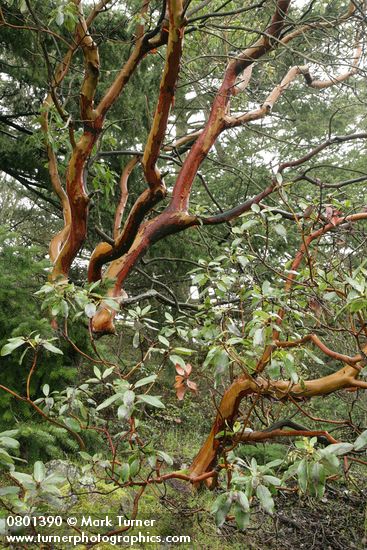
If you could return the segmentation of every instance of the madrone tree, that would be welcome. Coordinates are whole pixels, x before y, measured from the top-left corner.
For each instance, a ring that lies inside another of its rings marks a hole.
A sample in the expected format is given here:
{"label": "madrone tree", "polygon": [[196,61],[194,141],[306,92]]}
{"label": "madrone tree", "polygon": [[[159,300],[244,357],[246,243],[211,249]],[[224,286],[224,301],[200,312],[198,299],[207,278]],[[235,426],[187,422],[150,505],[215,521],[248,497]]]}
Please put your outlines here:
{"label": "madrone tree", "polygon": [[[37,119],[28,126],[47,156],[34,169],[31,183],[16,166],[4,167],[4,172],[49,202],[58,198],[65,224],[50,240],[51,275],[42,292],[52,312],[53,326],[67,337],[63,318],[69,316],[65,297],[84,293],[94,360],[119,376],[99,410],[119,405],[119,417],[129,421],[129,439],[135,432],[133,410],[136,387],[155,381],[155,376],[134,383],[140,364],[126,373],[113,363],[105,363],[99,354],[97,337],[110,338],[121,329],[119,318],[130,305],[142,300],[162,299],[169,311],[185,311],[198,312],[184,335],[190,346],[211,345],[204,363],[194,369],[214,367],[217,377],[226,372],[220,384],[217,379],[216,414],[212,428],[188,472],[161,473],[157,466],[146,480],[135,481],[132,472],[121,485],[142,487],[176,477],[197,484],[202,481],[214,486],[224,469],[228,493],[216,506],[220,524],[236,500],[240,527],[248,521],[248,498],[254,489],[265,510],[272,512],[272,501],[268,486],[281,484],[279,478],[268,476],[247,492],[246,500],[232,490],[242,486],[239,476],[232,476],[235,447],[278,438],[318,437],[328,444],[329,452],[309,453],[314,462],[298,461],[288,477],[297,476],[302,491],[307,489],[307,476],[323,489],[323,481],[335,465],[332,453],[345,455],[346,471],[367,443],[365,433],[348,418],[329,421],[350,428],[354,443],[341,443],[321,427],[327,419],[313,417],[306,404],[314,398],[339,392],[360,396],[366,388],[366,270],[361,259],[365,250],[365,138],[365,2],[359,1],[330,3],[286,0],[251,2],[183,1],[116,1],[52,3],[49,8],[40,1],[4,2],[0,14],[4,36],[19,37],[17,56],[33,55],[44,68],[47,82],[38,79],[33,88],[45,92]],[[128,296],[125,289],[143,258],[157,242],[184,231],[194,241],[197,234],[221,244],[222,254],[196,266],[190,281],[198,297],[180,301],[169,288],[171,280],[160,280],[162,292],[152,291]],[[148,364],[152,349],[161,345],[176,363],[178,395],[197,388],[190,380],[191,366],[177,353],[169,352],[173,330],[164,333],[146,350],[140,365]],[[274,420],[278,404],[286,407],[288,418],[297,411],[320,425],[312,431],[296,423],[280,420],[265,429],[252,429],[259,409],[264,418]],[[25,396],[15,394],[57,424],[50,402],[45,409],[33,402],[28,388],[36,363],[36,353]],[[97,224],[95,213],[106,186],[119,189]],[[77,292],[69,277],[74,264],[87,271],[88,286]],[[2,119],[14,133],[29,120],[24,114],[4,112]],[[128,181],[138,171],[146,186],[131,200]],[[107,428],[102,427],[111,447],[112,481],[120,465]],[[108,164],[114,158],[122,159],[122,172],[118,179]],[[82,414],[67,424],[68,430],[89,424]],[[139,401],[160,407],[160,401],[144,393]],[[53,344],[22,340],[34,349]],[[54,196],[50,194],[44,170],[45,159]],[[146,130],[140,127],[142,112],[146,112]],[[89,252],[97,234],[103,239]],[[120,101],[130,109],[121,113]],[[140,98],[137,83],[145,88]],[[95,189],[88,189],[94,174]],[[134,446],[144,445],[136,436]],[[250,475],[257,476],[254,463]],[[96,290],[107,289],[102,297]],[[103,72],[105,58],[109,71]]]}

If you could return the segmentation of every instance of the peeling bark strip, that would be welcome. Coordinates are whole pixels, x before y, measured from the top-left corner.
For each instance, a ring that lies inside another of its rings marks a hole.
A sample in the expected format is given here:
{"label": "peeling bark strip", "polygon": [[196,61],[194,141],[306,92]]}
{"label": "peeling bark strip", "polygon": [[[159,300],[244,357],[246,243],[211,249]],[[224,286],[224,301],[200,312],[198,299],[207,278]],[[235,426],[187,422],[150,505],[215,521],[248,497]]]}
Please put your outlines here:
{"label": "peeling bark strip", "polygon": [[179,73],[180,63],[182,53],[183,33],[183,7],[182,0],[168,0],[169,22],[169,33],[165,64],[161,81],[158,100],[152,125],[147,141],[142,161],[145,177],[150,188],[156,191],[159,187],[164,197],[166,191],[156,164],[165,135],[169,114],[174,97],[176,85]]}
{"label": "peeling bark strip", "polygon": [[[197,218],[180,212],[170,212],[166,210],[157,217],[142,224],[139,229],[128,251],[122,256],[111,263],[104,274],[104,278],[115,282],[108,295],[117,298],[121,297],[121,288],[125,280],[139,259],[152,244],[165,237],[182,231],[199,223]],[[105,305],[97,312],[92,321],[93,330],[98,333],[114,333],[114,328],[113,320],[115,312]]]}
{"label": "peeling bark strip", "polygon": [[[61,250],[69,235],[72,217],[70,204],[68,194],[64,189],[61,182],[58,171],[57,159],[48,138],[49,128],[49,115],[50,109],[54,106],[68,126],[70,143],[75,149],[74,131],[71,120],[63,111],[57,99],[56,90],[62,83],[69,70],[74,55],[81,45],[83,49],[93,45],[87,31],[103,8],[110,0],[101,0],[90,13],[86,21],[84,19],[81,0],[71,0],[78,7],[79,19],[71,45],[56,69],[55,75],[51,77],[50,87],[51,89],[46,98],[42,106],[41,127],[45,137],[45,144],[49,162],[48,167],[51,181],[53,188],[59,199],[61,204],[64,218],[64,228],[56,235],[52,239],[50,243],[49,252],[51,262],[55,264]],[[94,71],[98,80],[99,61],[97,52],[94,61],[95,68],[90,68],[90,71]],[[56,273],[53,278],[63,274],[61,270],[60,273]]]}
{"label": "peeling bark strip", "polygon": [[114,224],[114,230],[113,234],[115,239],[119,237],[121,223],[128,197],[128,180],[131,173],[139,160],[138,156],[131,159],[126,166],[123,171],[121,175],[120,182],[120,200],[117,208],[116,209]]}

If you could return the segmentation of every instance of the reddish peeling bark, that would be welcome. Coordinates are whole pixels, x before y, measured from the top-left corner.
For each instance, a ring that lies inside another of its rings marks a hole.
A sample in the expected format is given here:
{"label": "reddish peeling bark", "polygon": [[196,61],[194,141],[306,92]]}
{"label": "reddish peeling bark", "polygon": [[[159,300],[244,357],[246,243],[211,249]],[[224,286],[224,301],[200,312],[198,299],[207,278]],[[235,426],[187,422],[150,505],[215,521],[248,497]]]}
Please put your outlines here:
{"label": "reddish peeling bark", "polygon": [[68,167],[66,183],[66,192],[69,200],[71,216],[70,228],[67,238],[54,263],[54,267],[52,273],[52,279],[55,280],[60,277],[67,278],[72,263],[85,240],[87,232],[87,224],[89,199],[86,190],[84,180],[84,175],[85,163],[91,152],[98,135],[88,130],[79,141],[73,153]]}
{"label": "reddish peeling bark", "polygon": [[105,242],[99,243],[93,252],[91,256],[88,268],[88,281],[93,282],[102,279],[102,267],[107,263],[122,257],[128,251],[135,241],[141,225],[146,215],[157,203],[161,201],[165,194],[160,187],[156,190],[148,189],[142,193],[135,203],[130,212],[123,229],[120,234],[115,240],[113,246]]}
{"label": "reddish peeling bark", "polygon": [[183,11],[183,5],[182,0],[168,0],[169,24],[169,33],[165,65],[160,85],[159,96],[151,129],[147,141],[142,160],[142,164],[146,180],[150,188],[155,191],[160,188],[162,193],[165,196],[165,186],[161,179],[160,173],[156,164],[166,131],[169,114],[174,97],[176,85],[179,73],[184,32],[184,23],[182,15]]}
{"label": "reddish peeling bark", "polygon": [[[139,259],[146,251],[151,246],[159,240],[167,236],[181,231],[193,226],[198,225],[198,219],[194,216],[190,216],[184,213],[178,212],[170,212],[166,210],[159,216],[141,225],[132,244],[127,253],[111,263],[104,274],[104,278],[114,281],[114,285],[108,294],[110,297],[121,298],[121,289],[124,282],[131,271]],[[115,332],[113,321],[116,312],[111,308],[104,304],[97,312],[92,321],[92,327],[94,332],[103,334]]]}
{"label": "reddish peeling bark", "polygon": [[120,228],[122,219],[126,205],[128,197],[128,180],[131,173],[134,168],[139,161],[139,157],[133,157],[128,163],[124,169],[121,175],[120,182],[120,200],[118,206],[116,210],[114,224],[114,232],[113,230],[114,239],[118,238],[120,232]]}
{"label": "reddish peeling bark", "polygon": [[89,201],[84,182],[84,175],[85,163],[90,154],[97,139],[102,126],[102,120],[96,117],[94,109],[94,97],[98,81],[100,63],[98,49],[90,35],[83,13],[81,3],[78,4],[79,20],[76,32],[76,42],[82,47],[85,65],[85,73],[80,95],[80,113],[85,129],[84,134],[74,146],[67,172],[66,183],[66,192],[70,216],[69,227],[66,238],[54,262],[54,267],[51,276],[53,280],[62,277],[67,278],[72,263],[85,240],[87,229],[88,205]]}

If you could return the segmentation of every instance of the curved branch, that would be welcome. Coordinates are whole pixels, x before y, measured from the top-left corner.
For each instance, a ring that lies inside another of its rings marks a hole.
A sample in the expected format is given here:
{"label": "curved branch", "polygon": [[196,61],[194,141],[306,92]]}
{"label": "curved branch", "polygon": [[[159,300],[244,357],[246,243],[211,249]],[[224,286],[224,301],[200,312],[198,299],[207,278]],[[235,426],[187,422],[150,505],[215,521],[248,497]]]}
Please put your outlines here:
{"label": "curved branch", "polygon": [[271,439],[282,437],[311,437],[315,436],[319,438],[325,438],[330,443],[337,443],[337,440],[332,437],[327,431],[323,430],[311,430],[307,429],[297,429],[284,431],[281,429],[277,429],[266,431],[258,431],[243,433],[239,441],[244,442],[260,442],[265,441]]}
{"label": "curved branch", "polygon": [[274,180],[270,185],[254,197],[235,207],[230,210],[225,211],[210,217],[200,218],[200,222],[204,225],[213,225],[222,223],[230,221],[238,217],[245,212],[249,211],[254,204],[258,204],[262,200],[273,192],[276,186],[276,182]]}
{"label": "curved branch", "polygon": [[132,171],[138,162],[140,156],[135,156],[127,164],[122,172],[120,180],[120,200],[115,213],[114,228],[113,235],[116,240],[118,236],[120,231],[121,222],[126,205],[128,197],[128,189],[127,185],[129,177]]}
{"label": "curved branch", "polygon": [[[354,367],[345,366],[334,373],[317,379],[304,381],[295,385],[287,381],[273,381],[264,379],[260,377],[255,380],[246,375],[236,379],[226,391],[218,408],[218,413],[210,434],[194,460],[190,468],[191,475],[198,476],[212,468],[221,442],[215,436],[227,426],[232,424],[237,415],[240,403],[243,398],[252,394],[259,394],[263,396],[281,400],[310,398],[329,394],[345,388],[354,387],[361,387],[361,381],[355,379],[359,373]],[[364,388],[367,384],[362,382]],[[324,431],[319,433],[324,435]]]}
{"label": "curved branch", "polygon": [[165,134],[170,110],[174,98],[176,83],[178,77],[182,52],[183,30],[183,19],[182,15],[183,9],[182,0],[168,0],[169,22],[169,32],[165,64],[161,80],[158,100],[150,132],[146,144],[142,160],[142,164],[145,176],[149,186],[155,191],[160,187],[163,197],[165,194],[165,186],[161,179],[160,173],[156,165]]}

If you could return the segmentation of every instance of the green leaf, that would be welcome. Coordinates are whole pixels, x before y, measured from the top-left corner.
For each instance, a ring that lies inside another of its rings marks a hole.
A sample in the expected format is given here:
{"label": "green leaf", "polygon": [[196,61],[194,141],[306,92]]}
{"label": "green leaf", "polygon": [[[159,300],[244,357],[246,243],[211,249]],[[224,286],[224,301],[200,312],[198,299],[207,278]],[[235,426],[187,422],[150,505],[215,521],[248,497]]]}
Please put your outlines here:
{"label": "green leaf", "polygon": [[237,527],[241,530],[245,529],[249,526],[250,522],[250,513],[243,511],[243,509],[236,503],[235,502],[234,509],[234,514]]}
{"label": "green leaf", "polygon": [[305,348],[304,351],[310,358],[318,364],[323,365],[324,365],[324,361],[318,357],[318,356],[314,354],[307,348]]}
{"label": "green leaf", "polygon": [[63,355],[63,354],[62,350],[59,349],[49,342],[46,341],[42,343],[42,345],[44,348],[52,353],[59,354]]}
{"label": "green leaf", "polygon": [[104,298],[104,303],[110,308],[116,311],[118,311],[120,310],[120,306],[117,301],[111,298]]}
{"label": "green leaf", "polygon": [[158,338],[161,343],[167,347],[171,346],[170,345],[169,341],[168,340],[168,339],[161,335],[158,335]]}
{"label": "green leaf", "polygon": [[349,443],[343,442],[340,443],[332,444],[327,447],[328,452],[333,454],[336,456],[343,455],[349,453],[354,447],[354,445]]}
{"label": "green leaf", "polygon": [[79,423],[76,419],[72,418],[64,418],[64,423],[67,427],[73,431],[78,432],[80,432],[81,431],[81,427]]}
{"label": "green leaf", "polygon": [[354,279],[350,277],[346,277],[346,281],[350,284],[349,285],[360,293],[362,294],[364,292],[365,284],[364,280],[360,279]]}
{"label": "green leaf", "polygon": [[64,14],[61,7],[57,11],[55,18],[55,21],[58,26],[62,26],[64,22]]}
{"label": "green leaf", "polygon": [[265,280],[262,285],[262,294],[265,296],[269,295],[271,292],[271,286],[269,281]]}
{"label": "green leaf", "polygon": [[0,437],[4,436],[9,437],[14,437],[18,434],[19,430],[15,429],[16,430],[8,430],[1,432],[0,433]]}
{"label": "green leaf", "polygon": [[133,342],[132,343],[134,348],[137,349],[139,347],[140,343],[140,335],[139,331],[136,331],[133,338]]}
{"label": "green leaf", "polygon": [[42,390],[43,394],[47,397],[49,394],[50,388],[48,384],[44,384],[42,388]]}
{"label": "green leaf", "polygon": [[133,405],[135,398],[135,392],[131,390],[127,390],[124,394],[123,396],[123,400],[124,404],[127,408],[129,408]]}
{"label": "green leaf", "polygon": [[325,483],[326,473],[324,467],[320,462],[315,462],[317,463],[313,464],[311,474],[315,492],[317,497],[321,498],[324,494],[325,490]]}
{"label": "green leaf", "polygon": [[182,367],[184,368],[185,366],[185,362],[180,356],[176,355],[170,355],[169,358],[171,362],[175,365],[177,364]]}
{"label": "green leaf", "polygon": [[19,442],[15,439],[11,437],[2,434],[6,433],[5,432],[1,434],[0,435],[0,445],[7,448],[12,449],[18,449],[19,447]]}
{"label": "green leaf", "polygon": [[249,501],[247,496],[244,492],[240,491],[238,491],[236,497],[237,502],[240,507],[243,510],[241,511],[247,512],[250,510],[250,506]]}
{"label": "green leaf", "polygon": [[92,456],[88,453],[83,451],[79,451],[79,455],[85,460],[90,461],[91,457]]}
{"label": "green leaf", "polygon": [[8,468],[8,466],[13,464],[14,462],[13,457],[10,456],[5,450],[0,448],[0,465],[6,465]]}
{"label": "green leaf", "polygon": [[58,304],[56,304],[52,306],[51,313],[53,317],[56,317],[60,312],[60,305]]}
{"label": "green leaf", "polygon": [[1,356],[5,356],[11,354],[14,350],[23,345],[26,343],[24,339],[25,338],[17,338],[17,339],[4,345],[1,350]]}
{"label": "green leaf", "polygon": [[129,418],[130,417],[130,413],[126,406],[124,405],[120,405],[118,408],[117,413],[118,419],[121,420],[125,420]]}
{"label": "green leaf", "polygon": [[249,263],[249,259],[245,256],[242,255],[237,257],[237,261],[239,262],[242,267],[246,267]]}
{"label": "green leaf", "polygon": [[36,482],[42,482],[45,478],[46,474],[45,465],[40,461],[36,461],[34,465],[34,471],[33,476]]}
{"label": "green leaf", "polygon": [[277,173],[276,174],[276,179],[278,184],[281,185],[283,182],[283,177],[281,173],[279,172]]}
{"label": "green leaf", "polygon": [[20,0],[19,5],[19,9],[22,14],[24,14],[28,11],[28,7],[26,1],[27,0]]}
{"label": "green leaf", "polygon": [[134,459],[134,460],[130,462],[130,478],[133,478],[138,472],[140,468],[140,463],[138,459]]}
{"label": "green leaf", "polygon": [[297,473],[298,466],[298,462],[295,462],[284,472],[283,477],[283,481],[287,481],[288,480],[292,477],[294,477]]}
{"label": "green leaf", "polygon": [[215,515],[216,526],[220,527],[224,524],[226,517],[231,507],[232,503],[232,495],[230,494],[224,493],[217,498],[213,506],[212,511]]}
{"label": "green leaf", "polygon": [[264,332],[262,328],[258,328],[260,329],[256,329],[253,336],[253,344],[254,346],[258,346],[263,345],[264,341]]}
{"label": "green leaf", "polygon": [[90,284],[89,288],[89,292],[91,292],[95,289],[101,284],[102,280],[101,279],[97,281],[96,281],[91,284]]}
{"label": "green leaf", "polygon": [[122,397],[122,395],[118,393],[109,397],[99,405],[96,407],[96,411],[102,410],[103,409],[107,407]]}
{"label": "green leaf", "polygon": [[287,242],[287,231],[285,227],[281,224],[275,224],[274,229],[276,233],[280,236]]}
{"label": "green leaf", "polygon": [[[257,220],[253,219],[249,219],[251,220],[248,220],[241,225],[241,229],[238,231],[241,233],[244,231],[249,229],[255,225],[259,224],[258,223]],[[234,232],[233,229],[232,231]]]}
{"label": "green leaf", "polygon": [[108,377],[114,371],[115,367],[110,367],[106,369],[102,374],[102,378],[104,379]]}
{"label": "green leaf", "polygon": [[166,453],[162,451],[157,451],[157,456],[163,460],[168,466],[172,466],[173,464],[173,459]]}
{"label": "green leaf", "polygon": [[299,381],[299,377],[296,369],[293,362],[285,358],[284,360],[284,364],[285,370],[287,374],[293,383],[297,383]]}
{"label": "green leaf", "polygon": [[185,355],[186,356],[190,356],[194,351],[190,349],[182,347],[177,347],[173,349],[173,352],[177,354]]}
{"label": "green leaf", "polygon": [[281,480],[278,478],[274,476],[268,475],[264,475],[263,477],[263,481],[267,483],[265,484],[270,484],[276,486],[280,486],[281,484]]}
{"label": "green leaf", "polygon": [[98,380],[101,380],[102,376],[100,369],[96,366],[94,366],[93,369],[95,375]]}
{"label": "green leaf", "polygon": [[121,481],[124,483],[124,482],[128,481],[128,480],[130,476],[130,466],[128,463],[124,463],[123,465],[122,463],[120,474]]}
{"label": "green leaf", "polygon": [[87,303],[84,308],[85,314],[86,314],[88,318],[93,318],[96,312],[96,306],[95,304],[91,302],[92,303]]}
{"label": "green leaf", "polygon": [[155,454],[149,454],[147,458],[149,464],[151,468],[155,468],[156,467],[157,457]]}
{"label": "green leaf", "polygon": [[276,459],[272,461],[271,461],[266,464],[267,470],[268,471],[282,464],[283,464],[284,460],[280,459]]}
{"label": "green leaf", "polygon": [[261,506],[265,511],[271,515],[273,514],[274,506],[274,501],[270,492],[268,488],[261,484],[257,486],[256,491],[256,495],[258,498],[260,502]]}
{"label": "green leaf", "polygon": [[357,451],[361,450],[365,447],[367,446],[367,430],[365,430],[365,431],[361,433],[355,441],[354,445],[354,449]]}
{"label": "green leaf", "polygon": [[13,472],[12,471],[11,476],[18,481],[22,485],[23,485],[27,487],[34,487],[34,481],[32,476],[31,475],[19,472]]}
{"label": "green leaf", "polygon": [[159,408],[165,408],[165,406],[160,400],[160,396],[143,395],[139,395],[137,399],[138,401],[143,402],[154,407]]}
{"label": "green leaf", "polygon": [[64,317],[68,317],[69,313],[69,306],[66,300],[62,300],[60,304],[60,306],[61,312]]}
{"label": "green leaf", "polygon": [[137,381],[134,385],[135,388],[139,388],[139,387],[153,383],[157,379],[157,375],[155,374],[148,376],[141,379]]}
{"label": "green leaf", "polygon": [[7,496],[18,495],[18,494],[20,491],[20,487],[16,486],[8,486],[4,487],[0,487],[0,497],[3,496]]}
{"label": "green leaf", "polygon": [[306,459],[302,459],[299,464],[297,468],[298,482],[300,488],[303,493],[306,493],[307,489],[308,479],[308,474],[307,461]]}
{"label": "green leaf", "polygon": [[336,455],[333,454],[329,452],[328,447],[327,448],[320,451],[319,452],[321,456],[321,460],[324,465],[332,472],[334,473],[334,472],[338,471],[339,465],[339,461]]}

